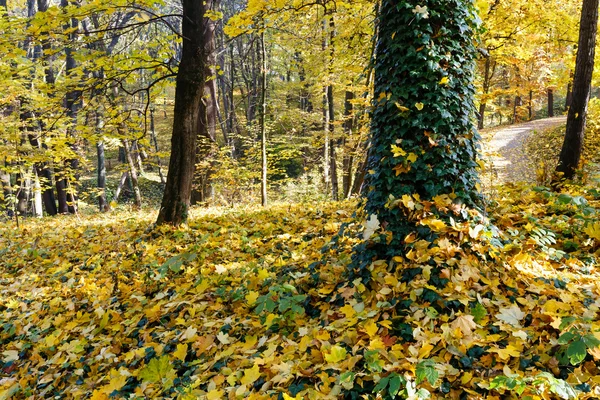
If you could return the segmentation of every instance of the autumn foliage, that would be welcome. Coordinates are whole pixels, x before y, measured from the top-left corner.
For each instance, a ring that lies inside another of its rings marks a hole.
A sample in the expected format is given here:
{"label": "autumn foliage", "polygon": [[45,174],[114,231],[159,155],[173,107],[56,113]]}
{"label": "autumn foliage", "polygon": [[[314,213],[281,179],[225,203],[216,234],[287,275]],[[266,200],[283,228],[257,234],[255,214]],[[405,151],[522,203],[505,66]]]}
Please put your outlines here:
{"label": "autumn foliage", "polygon": [[[371,282],[348,281],[346,271],[354,247],[364,240],[364,217],[351,215],[356,203],[279,206],[264,210],[239,210],[193,213],[189,226],[148,228],[154,216],[122,214],[29,221],[20,230],[7,223],[1,227],[0,347],[2,351],[0,393],[3,398],[140,398],[305,398],[421,398],[597,398],[600,357],[597,315],[600,305],[596,261],[600,248],[600,224],[596,221],[600,195],[596,189],[558,195],[541,187],[508,189],[491,200],[480,224],[447,224],[434,218],[426,211],[432,204],[406,197],[402,203],[416,224],[427,226],[437,235],[431,242],[405,237],[409,251],[405,257],[370,265]],[[449,202],[445,196],[433,200],[440,208]]]}

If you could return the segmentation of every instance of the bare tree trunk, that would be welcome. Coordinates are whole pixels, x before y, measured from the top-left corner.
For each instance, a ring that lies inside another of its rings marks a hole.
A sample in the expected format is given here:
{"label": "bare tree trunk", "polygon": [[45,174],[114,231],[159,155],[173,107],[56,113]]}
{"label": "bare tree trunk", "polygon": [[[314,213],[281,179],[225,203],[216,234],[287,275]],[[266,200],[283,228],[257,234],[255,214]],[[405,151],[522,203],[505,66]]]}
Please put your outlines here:
{"label": "bare tree trunk", "polygon": [[572,179],[579,165],[583,148],[583,143],[588,103],[591,91],[591,81],[594,68],[595,48],[598,19],[598,0],[583,0],[574,78],[573,83],[572,104],[568,111],[566,131],[553,184],[556,189],[561,179]]}
{"label": "bare tree trunk", "polygon": [[155,128],[154,114],[154,110],[153,106],[150,110],[150,129],[151,139],[153,143],[156,154],[157,152],[156,159],[157,165],[160,178],[161,184],[165,184],[166,182],[165,178],[162,171],[162,166],[160,158],[158,154],[159,150]]}
{"label": "bare tree trunk", "polygon": [[548,100],[547,109],[548,117],[554,117],[554,96],[553,89],[549,88],[547,91],[547,96]]}
{"label": "bare tree trunk", "polygon": [[261,50],[262,66],[261,99],[260,125],[261,133],[261,162],[262,166],[261,171],[261,205],[266,208],[267,205],[267,159],[266,144],[267,140],[265,123],[267,107],[266,99],[267,81],[267,65],[264,28],[260,40]]}
{"label": "bare tree trunk", "polygon": [[354,99],[354,93],[348,90],[345,92],[344,111],[344,121],[343,125],[344,133],[344,139],[342,143],[344,148],[344,155],[342,161],[342,182],[343,198],[347,198],[350,194],[352,177],[352,168],[354,160],[353,156],[346,145],[346,140],[353,135],[354,124],[352,99]]}
{"label": "bare tree trunk", "polygon": [[206,0],[202,2],[194,0],[182,0],[183,11],[182,28],[183,45],[182,56],[177,74],[173,130],[171,144],[171,153],[166,186],[156,224],[168,223],[174,225],[179,225],[187,221],[188,216],[196,156],[197,134],[202,125],[201,120],[202,116],[199,112],[204,95],[204,89],[207,77],[206,70],[208,59],[206,36],[213,33],[208,31],[215,25],[209,19],[204,17],[207,10],[211,10],[218,4],[218,0]]}
{"label": "bare tree trunk", "polygon": [[488,53],[485,57],[485,63],[483,81],[482,94],[484,97],[480,102],[478,116],[478,129],[483,129],[485,122],[485,115],[487,103],[485,96],[489,93],[490,83],[492,76],[493,72],[491,69],[491,58]]}
{"label": "bare tree trunk", "polygon": [[119,179],[119,184],[115,193],[113,200],[115,202],[117,202],[120,196],[120,195],[129,175],[129,171],[124,171],[121,176],[120,181]]}
{"label": "bare tree trunk", "polygon": [[[218,101],[216,87],[217,72],[215,68],[216,63],[215,44],[215,33],[217,26],[215,22],[209,19],[206,23],[206,27],[203,39],[206,62],[204,66],[205,80],[203,88],[204,94],[200,107],[199,130],[196,151],[196,163],[190,204],[196,204],[202,202],[206,202],[212,195],[212,178],[216,153],[214,150],[216,139],[216,130],[218,107]],[[214,4],[216,8],[219,4]]]}
{"label": "bare tree trunk", "polygon": [[37,172],[34,167],[33,172],[33,212],[36,217],[43,217],[43,211],[42,192],[39,178]]}
{"label": "bare tree trunk", "polygon": [[98,199],[98,204],[100,212],[106,212],[110,210],[110,206],[106,198],[106,178],[105,155],[104,144],[101,140],[96,144],[97,150],[97,156],[98,160],[97,171],[97,186],[99,190]]}
{"label": "bare tree trunk", "polygon": [[135,203],[136,208],[140,209],[142,205],[141,193],[139,189],[138,179],[137,172],[135,164],[133,155],[130,147],[128,139],[123,139],[122,141],[129,167],[131,182],[133,187]]}
{"label": "bare tree trunk", "polygon": [[530,122],[533,118],[533,103],[532,105],[533,97],[533,91],[531,90],[529,91],[528,110],[528,115]]}

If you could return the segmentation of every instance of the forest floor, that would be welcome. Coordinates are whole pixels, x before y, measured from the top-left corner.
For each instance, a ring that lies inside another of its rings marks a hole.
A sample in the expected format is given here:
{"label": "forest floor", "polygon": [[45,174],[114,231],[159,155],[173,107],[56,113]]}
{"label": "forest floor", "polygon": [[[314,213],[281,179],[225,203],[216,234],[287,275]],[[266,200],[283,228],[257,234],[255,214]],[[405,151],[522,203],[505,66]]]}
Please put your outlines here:
{"label": "forest floor", "polygon": [[552,117],[519,124],[489,128],[481,131],[482,138],[484,159],[489,166],[487,173],[483,173],[483,182],[491,185],[508,182],[519,182],[534,183],[536,179],[536,169],[525,150],[525,142],[531,135],[554,128],[566,123],[566,116]]}

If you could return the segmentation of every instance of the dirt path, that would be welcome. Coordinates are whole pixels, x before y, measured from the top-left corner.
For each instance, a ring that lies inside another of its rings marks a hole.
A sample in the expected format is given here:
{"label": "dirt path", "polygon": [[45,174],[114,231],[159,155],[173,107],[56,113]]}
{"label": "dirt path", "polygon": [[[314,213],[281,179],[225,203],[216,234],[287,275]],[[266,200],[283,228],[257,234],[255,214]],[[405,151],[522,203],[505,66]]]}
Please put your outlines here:
{"label": "dirt path", "polygon": [[535,182],[535,170],[532,164],[525,154],[523,147],[524,142],[527,137],[536,131],[540,131],[553,128],[566,123],[566,116],[557,117],[544,119],[508,126],[486,129],[481,131],[484,158],[489,164],[490,160],[493,166],[490,171],[485,172],[482,178],[485,185],[494,185],[506,182],[516,182],[520,181]]}

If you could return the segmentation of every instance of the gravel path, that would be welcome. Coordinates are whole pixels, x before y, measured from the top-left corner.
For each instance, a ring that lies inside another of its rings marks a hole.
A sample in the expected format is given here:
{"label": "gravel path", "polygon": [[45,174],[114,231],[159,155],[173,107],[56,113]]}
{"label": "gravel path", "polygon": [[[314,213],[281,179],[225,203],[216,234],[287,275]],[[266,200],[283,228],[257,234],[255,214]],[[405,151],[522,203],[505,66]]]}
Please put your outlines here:
{"label": "gravel path", "polygon": [[524,181],[529,182],[535,182],[535,169],[524,152],[523,145],[526,138],[534,132],[550,129],[566,123],[566,116],[560,116],[527,122],[520,124],[481,130],[483,153],[487,166],[482,178],[483,184],[492,186],[503,183]]}

